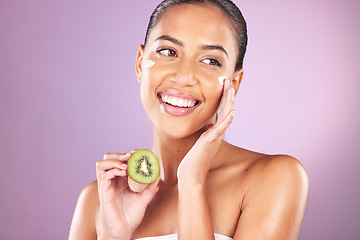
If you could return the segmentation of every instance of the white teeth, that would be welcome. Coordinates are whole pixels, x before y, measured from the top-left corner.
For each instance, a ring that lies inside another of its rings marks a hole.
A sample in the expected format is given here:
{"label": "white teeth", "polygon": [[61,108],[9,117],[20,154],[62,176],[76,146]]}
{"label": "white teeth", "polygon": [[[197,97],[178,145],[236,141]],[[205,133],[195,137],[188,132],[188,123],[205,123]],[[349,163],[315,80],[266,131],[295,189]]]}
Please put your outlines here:
{"label": "white teeth", "polygon": [[175,106],[179,106],[179,102],[178,104],[179,100],[178,98],[172,98],[171,104]]}
{"label": "white teeth", "polygon": [[161,99],[165,102],[174,106],[181,107],[188,107],[186,108],[194,107],[196,103],[196,101],[187,99],[179,98],[174,97],[161,94]]}
{"label": "white teeth", "polygon": [[169,97],[167,96],[162,96],[163,101],[165,102],[169,102]]}

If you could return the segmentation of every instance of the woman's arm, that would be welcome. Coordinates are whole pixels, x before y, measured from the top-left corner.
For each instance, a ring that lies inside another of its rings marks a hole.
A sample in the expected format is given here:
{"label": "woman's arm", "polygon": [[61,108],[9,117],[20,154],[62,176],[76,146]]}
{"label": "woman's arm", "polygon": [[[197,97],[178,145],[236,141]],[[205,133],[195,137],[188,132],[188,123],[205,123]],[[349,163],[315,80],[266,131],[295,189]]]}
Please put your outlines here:
{"label": "woman's arm", "polygon": [[255,240],[260,239],[275,240],[286,240],[297,239],[299,234],[305,211],[308,197],[309,185],[308,179],[305,171],[302,165],[295,159],[289,156],[277,156],[269,157],[260,161],[257,166],[254,166],[254,170],[256,182],[252,185],[246,193],[241,207],[242,211],[238,224],[234,239],[250,239]]}
{"label": "woman's arm", "polygon": [[234,99],[234,89],[230,87],[230,81],[225,82],[223,92],[223,96],[221,101],[222,109],[216,124],[203,133],[192,148],[183,159],[178,168],[178,188],[179,194],[178,201],[178,236],[179,240],[192,239],[203,240],[209,240],[214,239],[214,234],[206,192],[206,181],[211,163],[219,148],[224,132],[231,122],[235,113],[233,109]]}

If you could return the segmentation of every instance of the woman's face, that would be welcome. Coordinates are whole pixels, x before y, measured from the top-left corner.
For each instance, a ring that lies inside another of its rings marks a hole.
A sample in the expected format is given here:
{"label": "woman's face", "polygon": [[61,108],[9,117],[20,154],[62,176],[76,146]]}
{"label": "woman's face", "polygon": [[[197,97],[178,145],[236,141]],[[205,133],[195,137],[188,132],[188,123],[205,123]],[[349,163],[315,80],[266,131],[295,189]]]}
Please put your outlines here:
{"label": "woman's face", "polygon": [[141,97],[143,105],[154,127],[166,135],[175,138],[181,138],[193,134],[213,121],[220,102],[223,87],[219,82],[219,77],[228,77],[236,89],[241,79],[242,71],[234,72],[237,54],[236,42],[231,22],[220,10],[212,6],[188,4],[170,7],[164,12],[155,26],[149,34],[145,49],[140,46],[136,67],[138,80],[141,84]]}

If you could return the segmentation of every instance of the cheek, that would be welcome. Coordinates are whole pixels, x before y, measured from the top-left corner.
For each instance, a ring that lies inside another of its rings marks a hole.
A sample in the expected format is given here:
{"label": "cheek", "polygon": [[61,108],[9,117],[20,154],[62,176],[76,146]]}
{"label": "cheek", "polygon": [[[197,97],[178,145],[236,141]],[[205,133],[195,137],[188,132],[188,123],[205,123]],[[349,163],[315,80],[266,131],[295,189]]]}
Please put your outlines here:
{"label": "cheek", "polygon": [[221,76],[217,76],[220,74],[215,74],[217,73],[213,74],[207,74],[201,77],[201,79],[199,79],[200,83],[203,87],[203,92],[205,96],[206,99],[205,100],[209,102],[213,102],[218,103],[220,100],[222,94],[223,86],[223,85],[219,83],[219,78],[224,78]]}
{"label": "cheek", "polygon": [[157,81],[161,76],[163,77],[170,72],[173,71],[173,66],[172,68],[171,64],[167,64],[160,60],[154,57],[151,56],[146,59],[145,58],[142,64],[143,70],[143,74],[146,79],[150,79],[152,81]]}

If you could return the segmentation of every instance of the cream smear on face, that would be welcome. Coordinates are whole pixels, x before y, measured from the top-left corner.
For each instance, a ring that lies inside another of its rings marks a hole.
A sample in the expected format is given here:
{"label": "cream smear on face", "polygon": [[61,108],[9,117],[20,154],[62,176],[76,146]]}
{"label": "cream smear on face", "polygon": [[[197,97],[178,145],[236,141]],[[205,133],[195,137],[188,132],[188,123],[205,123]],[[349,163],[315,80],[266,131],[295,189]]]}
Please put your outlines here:
{"label": "cream smear on face", "polygon": [[228,78],[224,76],[219,76],[218,79],[219,84],[222,85],[224,84],[224,80],[225,80]]}
{"label": "cream smear on face", "polygon": [[151,68],[153,65],[154,67],[155,62],[149,59],[145,59],[143,63],[144,65],[144,67]]}

